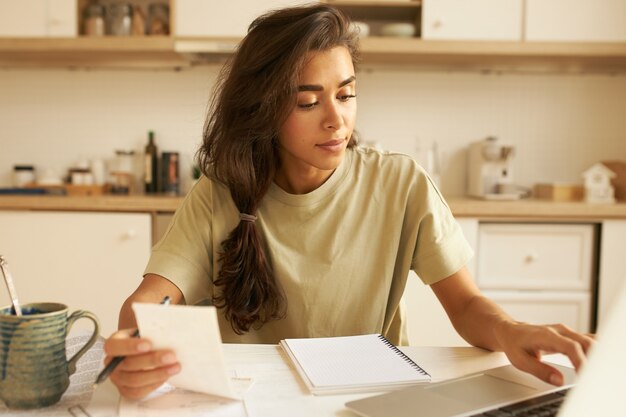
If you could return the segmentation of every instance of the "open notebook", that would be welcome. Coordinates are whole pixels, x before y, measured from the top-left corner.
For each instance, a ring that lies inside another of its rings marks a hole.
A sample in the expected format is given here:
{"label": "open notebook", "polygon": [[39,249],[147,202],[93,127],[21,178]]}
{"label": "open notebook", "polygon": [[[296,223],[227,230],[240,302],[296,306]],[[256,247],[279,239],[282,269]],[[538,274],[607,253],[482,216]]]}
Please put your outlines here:
{"label": "open notebook", "polygon": [[420,383],[430,382],[430,375],[379,333],[353,336],[320,338],[286,339],[279,343],[292,360],[297,370],[311,392],[316,395],[336,394],[390,390]]}

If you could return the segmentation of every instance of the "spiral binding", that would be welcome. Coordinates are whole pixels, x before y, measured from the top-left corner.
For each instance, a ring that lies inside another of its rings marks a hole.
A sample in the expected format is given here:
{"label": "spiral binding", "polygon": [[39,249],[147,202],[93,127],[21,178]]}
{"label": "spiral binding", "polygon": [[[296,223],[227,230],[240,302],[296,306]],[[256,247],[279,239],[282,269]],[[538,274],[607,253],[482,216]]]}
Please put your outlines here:
{"label": "spiral binding", "polygon": [[378,335],[379,338],[383,343],[389,347],[397,354],[407,363],[421,374],[427,376],[431,376],[409,357],[392,343],[388,339],[382,335]]}

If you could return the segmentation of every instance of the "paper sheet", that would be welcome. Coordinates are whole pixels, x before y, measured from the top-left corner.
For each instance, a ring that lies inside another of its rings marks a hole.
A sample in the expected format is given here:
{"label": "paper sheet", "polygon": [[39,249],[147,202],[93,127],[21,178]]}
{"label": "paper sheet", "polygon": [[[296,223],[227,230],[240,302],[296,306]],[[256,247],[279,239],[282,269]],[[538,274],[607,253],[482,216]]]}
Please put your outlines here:
{"label": "paper sheet", "polygon": [[[174,387],[168,383],[164,385],[144,399],[137,401],[122,398],[120,402],[119,417],[170,417],[174,415],[178,417],[248,417],[244,402],[195,392]],[[232,381],[236,392],[244,392],[252,385],[252,380],[248,378],[233,378]]]}
{"label": "paper sheet", "polygon": [[233,399],[241,399],[232,386],[226,367],[223,354],[220,334],[215,307],[203,306],[189,306],[134,303],[133,308],[141,336],[150,340],[156,350],[165,348],[174,350],[181,367],[181,372],[169,379],[169,383],[175,387]]}
{"label": "paper sheet", "polygon": [[[20,411],[7,409],[4,404],[0,401],[0,414],[4,417],[40,416],[53,417],[66,417],[74,415],[79,416],[85,415],[79,406],[86,408],[91,399],[93,392],[93,384],[102,365],[104,354],[103,346],[105,338],[99,337],[94,345],[78,360],[76,372],[70,376],[70,385],[59,402],[51,406],[34,410],[28,410]],[[87,342],[92,332],[82,333],[68,338],[66,342],[66,354],[69,359]],[[68,411],[72,407],[72,412]]]}

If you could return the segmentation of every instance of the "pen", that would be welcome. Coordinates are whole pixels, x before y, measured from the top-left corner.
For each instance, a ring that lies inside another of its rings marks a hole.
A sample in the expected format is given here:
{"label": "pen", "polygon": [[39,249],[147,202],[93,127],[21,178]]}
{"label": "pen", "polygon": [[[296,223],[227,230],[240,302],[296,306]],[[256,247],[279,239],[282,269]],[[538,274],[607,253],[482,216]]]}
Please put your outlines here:
{"label": "pen", "polygon": [[[97,378],[93,386],[94,389],[108,377],[115,369],[125,358],[127,356],[115,356],[109,363],[100,373]],[[170,301],[170,296],[165,296],[163,300],[159,304],[168,305]],[[139,330],[137,329],[132,335],[132,337],[139,337]]]}

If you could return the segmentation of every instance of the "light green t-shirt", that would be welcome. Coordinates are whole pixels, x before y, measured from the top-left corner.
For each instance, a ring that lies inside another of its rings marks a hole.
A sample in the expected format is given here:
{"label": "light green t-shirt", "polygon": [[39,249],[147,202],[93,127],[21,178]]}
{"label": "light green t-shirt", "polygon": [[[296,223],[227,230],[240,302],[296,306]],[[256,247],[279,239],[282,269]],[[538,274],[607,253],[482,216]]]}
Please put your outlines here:
{"label": "light green t-shirt", "polygon": [[[287,312],[285,319],[270,322],[243,335],[237,335],[218,309],[222,340],[229,343],[276,343],[285,338],[340,336],[373,333],[382,333],[394,344],[407,344],[404,313],[400,302],[410,268],[427,284],[432,284],[460,270],[472,256],[472,251],[442,196],[421,167],[407,155],[358,147],[346,152],[346,157],[327,181],[315,191],[301,195],[289,194],[273,183],[258,209],[256,225],[269,249],[268,256],[275,275],[286,296]],[[213,280],[217,277],[220,244],[239,222],[238,211],[226,186],[203,176],[190,192],[176,213],[165,235],[154,247],[145,273],[158,274],[173,282],[182,292],[188,305],[212,298],[214,292]]]}

